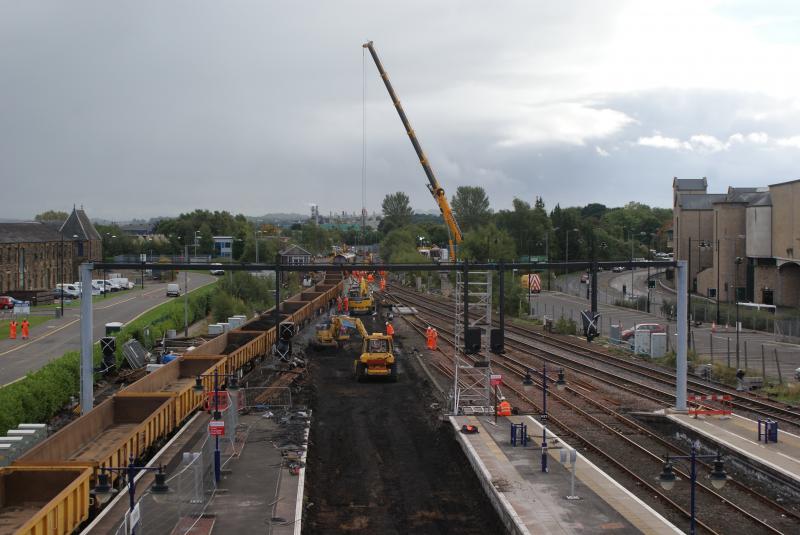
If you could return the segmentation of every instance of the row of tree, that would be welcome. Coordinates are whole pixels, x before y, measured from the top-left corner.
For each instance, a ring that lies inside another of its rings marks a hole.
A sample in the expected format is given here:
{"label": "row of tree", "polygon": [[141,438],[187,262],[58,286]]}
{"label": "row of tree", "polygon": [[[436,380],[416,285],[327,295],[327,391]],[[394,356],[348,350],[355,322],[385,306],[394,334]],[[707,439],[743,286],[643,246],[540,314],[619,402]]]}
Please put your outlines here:
{"label": "row of tree", "polygon": [[[615,209],[593,202],[583,207],[562,208],[557,204],[548,215],[543,198],[537,197],[532,205],[522,199],[514,198],[511,210],[493,211],[488,196],[482,187],[460,186],[453,197],[451,205],[464,237],[458,256],[478,261],[497,260],[511,261],[527,257],[537,257],[554,261],[588,259],[595,257],[599,260],[622,260],[633,257],[650,257],[650,250],[664,250],[666,246],[666,231],[673,215],[671,209],[653,208],[640,203],[632,202]],[[380,247],[384,258],[391,259],[398,254],[402,256],[421,242],[430,242],[446,247],[447,233],[440,217],[436,223],[423,226],[415,223],[408,197],[403,191],[386,195],[382,205],[384,217],[380,229],[385,234]]]}

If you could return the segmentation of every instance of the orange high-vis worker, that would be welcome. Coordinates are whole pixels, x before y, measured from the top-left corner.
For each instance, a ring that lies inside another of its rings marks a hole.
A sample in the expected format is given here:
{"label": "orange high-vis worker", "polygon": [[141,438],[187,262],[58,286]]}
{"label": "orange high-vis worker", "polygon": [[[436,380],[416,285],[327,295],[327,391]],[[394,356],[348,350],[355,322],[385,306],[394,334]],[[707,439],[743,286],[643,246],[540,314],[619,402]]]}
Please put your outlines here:
{"label": "orange high-vis worker", "polygon": [[381,290],[385,290],[386,286],[386,280],[383,278],[381,278],[380,281],[380,288]]}
{"label": "orange high-vis worker", "polygon": [[432,330],[432,345],[431,349],[436,351],[437,347],[438,332],[435,328],[433,329]]}
{"label": "orange high-vis worker", "polygon": [[393,337],[395,331],[391,323],[390,322],[386,322],[386,334],[391,337]]}
{"label": "orange high-vis worker", "polygon": [[16,339],[17,335],[17,323],[15,320],[11,320],[9,324],[9,339],[14,340]]}
{"label": "orange high-vis worker", "polygon": [[509,402],[504,399],[498,405],[497,412],[497,416],[512,416],[511,406]]}
{"label": "orange high-vis worker", "polygon": [[433,345],[433,330],[431,326],[426,327],[426,348],[430,350],[434,349],[433,348],[432,343]]}
{"label": "orange high-vis worker", "polygon": [[336,298],[337,304],[337,312],[339,312],[339,314],[342,310],[342,300],[341,296],[337,296],[337,300]]}
{"label": "orange high-vis worker", "polygon": [[27,319],[24,319],[21,324],[22,335],[22,339],[24,340],[28,339],[29,335],[29,323]]}
{"label": "orange high-vis worker", "polygon": [[368,282],[373,282],[374,280],[374,275],[371,273],[369,273],[367,277]]}

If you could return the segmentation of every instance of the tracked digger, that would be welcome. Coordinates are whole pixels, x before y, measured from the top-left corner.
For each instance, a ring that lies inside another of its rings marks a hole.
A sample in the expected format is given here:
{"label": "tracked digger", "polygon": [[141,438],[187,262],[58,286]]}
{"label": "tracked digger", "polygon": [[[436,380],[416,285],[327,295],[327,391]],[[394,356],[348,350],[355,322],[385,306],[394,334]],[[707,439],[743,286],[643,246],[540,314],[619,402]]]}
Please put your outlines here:
{"label": "tracked digger", "polygon": [[362,341],[361,355],[354,362],[353,367],[354,377],[359,381],[372,377],[385,377],[393,382],[397,380],[397,364],[393,350],[392,336],[381,333],[369,333],[360,319],[347,316],[337,316],[331,316],[330,321],[318,325],[315,338],[312,344],[315,349],[330,348],[340,348],[351,339],[350,332],[354,330],[358,332]]}

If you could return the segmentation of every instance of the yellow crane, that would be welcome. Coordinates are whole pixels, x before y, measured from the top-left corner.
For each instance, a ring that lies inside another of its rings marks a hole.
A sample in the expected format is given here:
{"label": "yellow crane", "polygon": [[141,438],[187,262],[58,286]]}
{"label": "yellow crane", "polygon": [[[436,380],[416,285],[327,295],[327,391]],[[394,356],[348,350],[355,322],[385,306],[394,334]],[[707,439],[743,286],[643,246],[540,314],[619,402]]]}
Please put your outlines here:
{"label": "yellow crane", "polygon": [[361,46],[369,50],[371,55],[399,116],[404,126],[429,182],[427,186],[434,199],[437,203],[448,230],[450,256],[452,260],[456,261],[456,246],[460,244],[463,238],[462,233],[453,213],[443,189],[437,180],[405,113],[389,79],[376,52],[372,40]]}

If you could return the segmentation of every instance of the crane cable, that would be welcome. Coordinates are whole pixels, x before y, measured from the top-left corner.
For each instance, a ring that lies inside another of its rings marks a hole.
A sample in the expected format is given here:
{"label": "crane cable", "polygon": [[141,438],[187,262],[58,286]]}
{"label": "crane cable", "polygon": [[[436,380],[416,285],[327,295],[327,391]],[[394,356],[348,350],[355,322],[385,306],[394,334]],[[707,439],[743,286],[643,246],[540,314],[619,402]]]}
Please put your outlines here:
{"label": "crane cable", "polygon": [[362,240],[364,236],[366,224],[366,194],[367,172],[366,137],[366,93],[367,89],[366,74],[366,49],[362,48],[362,185],[362,205],[361,222]]}

